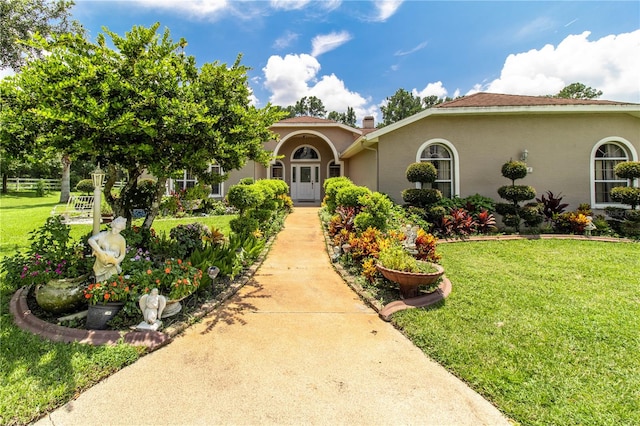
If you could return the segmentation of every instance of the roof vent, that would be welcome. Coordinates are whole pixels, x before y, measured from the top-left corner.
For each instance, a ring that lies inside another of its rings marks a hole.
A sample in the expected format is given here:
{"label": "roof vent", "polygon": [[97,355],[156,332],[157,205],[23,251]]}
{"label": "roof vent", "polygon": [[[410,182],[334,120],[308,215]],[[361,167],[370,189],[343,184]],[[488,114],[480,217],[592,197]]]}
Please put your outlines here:
{"label": "roof vent", "polygon": [[374,127],[374,117],[372,116],[365,116],[363,119],[363,128],[366,129],[373,129]]}

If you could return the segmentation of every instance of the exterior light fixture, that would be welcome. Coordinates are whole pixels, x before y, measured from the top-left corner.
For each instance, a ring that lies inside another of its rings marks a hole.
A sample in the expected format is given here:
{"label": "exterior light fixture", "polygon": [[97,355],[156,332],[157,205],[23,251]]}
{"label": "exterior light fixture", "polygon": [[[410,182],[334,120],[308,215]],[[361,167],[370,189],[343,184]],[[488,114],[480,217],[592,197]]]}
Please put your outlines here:
{"label": "exterior light fixture", "polygon": [[521,160],[525,162],[527,161],[528,157],[528,150],[526,149],[524,149],[521,154]]}

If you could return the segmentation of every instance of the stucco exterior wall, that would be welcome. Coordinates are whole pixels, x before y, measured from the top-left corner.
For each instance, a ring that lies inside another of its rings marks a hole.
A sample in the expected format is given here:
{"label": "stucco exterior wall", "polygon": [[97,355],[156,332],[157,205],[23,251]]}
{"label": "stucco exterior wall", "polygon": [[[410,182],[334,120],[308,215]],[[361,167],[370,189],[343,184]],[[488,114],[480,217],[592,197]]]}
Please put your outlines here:
{"label": "stucco exterior wall", "polygon": [[[397,202],[402,203],[400,192],[412,185],[405,178],[406,167],[415,160],[421,146],[431,140],[445,140],[455,147],[459,155],[458,159],[460,196],[465,197],[477,193],[498,200],[497,188],[511,183],[500,172],[502,164],[511,159],[519,160],[524,148],[528,151],[527,165],[534,171],[518,183],[533,186],[539,195],[549,190],[565,195],[563,202],[570,202],[570,208],[576,208],[579,203],[590,203],[590,167],[592,148],[605,138],[622,138],[631,143],[640,153],[640,119],[624,114],[582,114],[578,115],[560,114],[553,115],[539,114],[535,115],[467,116],[431,116],[381,136],[378,145],[380,156],[380,191],[386,193]],[[364,152],[356,157],[370,155]]]}
{"label": "stucco exterior wall", "polygon": [[361,186],[365,186],[375,191],[378,185],[377,178],[377,152],[366,150],[354,157],[353,157],[348,160],[346,176],[350,178],[354,184]]}

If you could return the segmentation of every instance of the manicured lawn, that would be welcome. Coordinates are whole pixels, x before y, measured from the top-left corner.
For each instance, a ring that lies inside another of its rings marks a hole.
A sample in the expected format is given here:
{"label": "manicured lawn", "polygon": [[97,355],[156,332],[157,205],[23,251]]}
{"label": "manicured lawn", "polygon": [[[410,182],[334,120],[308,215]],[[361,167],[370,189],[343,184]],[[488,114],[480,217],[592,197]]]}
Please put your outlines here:
{"label": "manicured lawn", "polygon": [[536,240],[441,244],[442,262],[453,285],[453,292],[444,303],[433,309],[407,310],[394,315],[393,320],[417,346],[491,401],[509,417],[524,425],[575,424],[604,425],[638,425],[640,421],[640,246],[636,243],[608,243],[584,241]]}
{"label": "manicured lawn", "polygon": [[[0,280],[0,425],[25,424],[72,399],[75,395],[116,371],[136,361],[142,354],[142,350],[126,345],[96,347],[79,344],[55,343],[43,340],[14,326],[8,306],[14,289],[8,289]],[[0,258],[29,247],[29,232],[42,226],[59,199],[59,192],[38,199],[31,193],[15,193],[0,196]],[[217,228],[229,235],[229,221],[233,216],[154,220],[154,230],[167,232],[179,223],[191,223],[198,221]],[[77,238],[91,232],[91,225],[72,225],[72,235]]]}

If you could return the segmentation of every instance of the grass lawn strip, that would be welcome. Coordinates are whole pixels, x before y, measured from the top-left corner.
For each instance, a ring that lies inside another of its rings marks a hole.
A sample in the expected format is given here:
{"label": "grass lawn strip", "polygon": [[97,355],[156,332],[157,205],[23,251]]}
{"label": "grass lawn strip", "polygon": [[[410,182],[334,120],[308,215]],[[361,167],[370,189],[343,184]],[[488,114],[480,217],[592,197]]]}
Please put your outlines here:
{"label": "grass lawn strip", "polygon": [[640,424],[640,341],[638,330],[640,319],[640,268],[638,243],[615,244],[583,241],[557,240],[521,240],[515,241],[480,242],[441,245],[442,262],[453,285],[453,293],[437,308],[404,311],[394,315],[393,320],[415,344],[494,403],[511,418],[526,425],[569,424]]}

